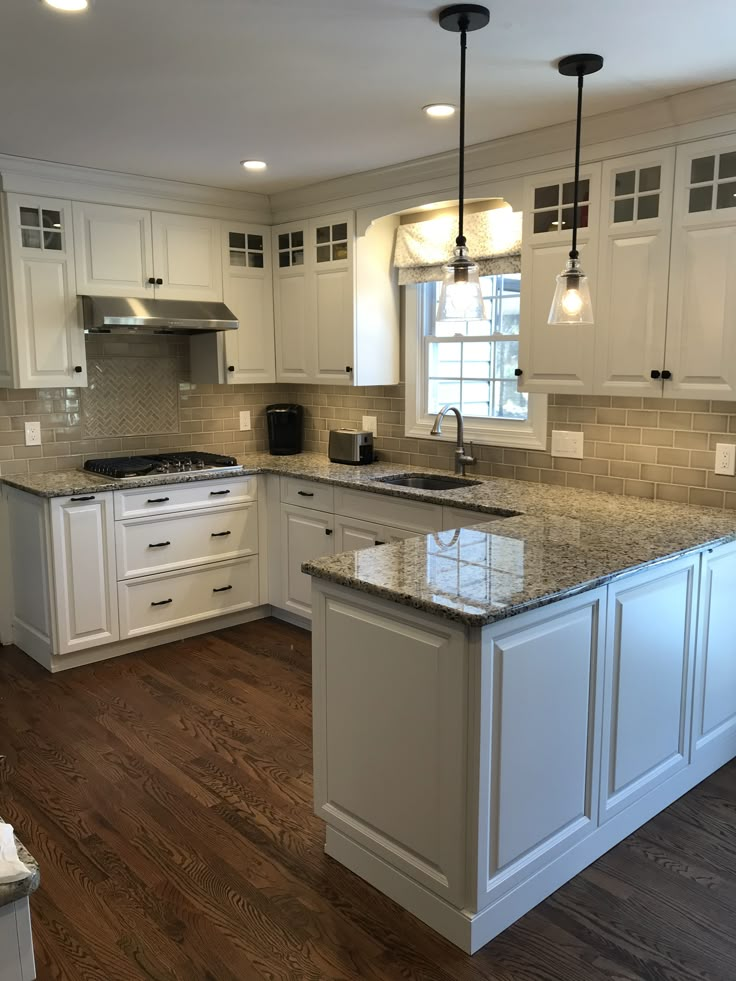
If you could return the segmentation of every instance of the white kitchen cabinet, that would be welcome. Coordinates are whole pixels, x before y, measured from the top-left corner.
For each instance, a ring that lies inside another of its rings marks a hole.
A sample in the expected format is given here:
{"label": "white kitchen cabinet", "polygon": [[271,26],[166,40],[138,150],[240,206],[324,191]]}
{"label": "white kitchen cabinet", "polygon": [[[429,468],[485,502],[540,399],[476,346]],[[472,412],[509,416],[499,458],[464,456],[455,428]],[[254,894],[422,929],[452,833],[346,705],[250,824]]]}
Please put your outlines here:
{"label": "white kitchen cabinet", "polygon": [[702,564],[693,707],[692,742],[692,755],[694,760],[707,760],[714,766],[720,766],[736,755],[736,606],[734,602],[734,582],[736,578],[736,544],[731,543],[708,551],[703,555]]}
{"label": "white kitchen cabinet", "polygon": [[736,137],[732,135],[679,146],[677,152],[670,272],[670,284],[665,366],[672,378],[665,384],[665,395],[683,398],[733,399],[736,393],[736,332],[733,327],[736,316],[736,281],[733,274],[736,263]]}
{"label": "white kitchen cabinet", "polygon": [[365,548],[385,543],[386,539],[382,538],[382,526],[338,515],[335,518],[335,549],[337,553]]}
{"label": "white kitchen cabinet", "polygon": [[665,781],[689,763],[690,721],[699,561],[697,555],[673,561],[613,583],[609,587],[608,599],[601,791],[601,821],[609,819]]}
{"label": "white kitchen cabinet", "polygon": [[72,210],[70,202],[49,198],[7,194],[4,203],[4,242],[7,253],[8,288],[4,291],[6,335],[0,349],[6,363],[0,366],[0,380],[16,388],[32,388],[53,386],[86,386],[87,380],[84,335],[75,279],[74,243],[72,233]]}
{"label": "white kitchen cabinet", "polygon": [[142,298],[154,295],[154,284],[148,281],[154,277],[151,212],[147,210],[98,204],[73,202],[74,239],[76,258],[77,289],[80,294]]}
{"label": "white kitchen cabinet", "polygon": [[239,322],[238,331],[227,331],[217,337],[224,337],[226,366],[225,382],[232,383],[275,382],[276,378],[270,228],[263,226],[253,226],[222,222],[221,227],[224,302],[233,311]]}
{"label": "white kitchen cabinet", "polygon": [[63,654],[115,641],[119,637],[116,587],[113,504],[112,492],[98,494],[87,494],[64,498],[56,498],[51,501],[51,515],[53,574],[58,639],[55,649],[56,653]]}
{"label": "white kitchen cabinet", "polygon": [[302,563],[311,559],[334,553],[334,518],[332,514],[287,504],[281,504],[281,585],[282,593],[279,599],[279,606],[303,617],[311,617],[311,577],[301,572]]}
{"label": "white kitchen cabinet", "polygon": [[375,221],[363,235],[356,236],[353,212],[347,212],[301,222],[293,222],[273,228],[274,304],[276,343],[276,376],[278,381],[356,385],[395,384],[399,376],[398,293],[390,266],[394,232],[398,219],[392,216]]}
{"label": "white kitchen cabinet", "polygon": [[[592,390],[595,334],[592,326],[550,326],[547,322],[555,289],[556,277],[564,268],[570,251],[574,185],[570,168],[530,178],[525,182],[520,310],[519,370],[519,389],[530,393],[549,392],[578,394]],[[594,313],[596,309],[598,259],[598,230],[596,226],[600,200],[600,163],[582,167],[580,191],[578,245],[581,265],[589,280]]]}
{"label": "white kitchen cabinet", "polygon": [[592,391],[602,395],[659,396],[662,392],[661,372],[665,369],[665,338],[667,327],[667,297],[675,150],[667,149],[604,162],[602,170],[599,246],[594,328],[586,328],[595,336],[595,372]]}
{"label": "white kitchen cabinet", "polygon": [[179,214],[107,205],[75,203],[73,211],[74,223],[74,239],[77,249],[76,266],[79,294],[106,296],[154,297],[160,299],[219,301],[223,299],[222,264],[219,220]]}

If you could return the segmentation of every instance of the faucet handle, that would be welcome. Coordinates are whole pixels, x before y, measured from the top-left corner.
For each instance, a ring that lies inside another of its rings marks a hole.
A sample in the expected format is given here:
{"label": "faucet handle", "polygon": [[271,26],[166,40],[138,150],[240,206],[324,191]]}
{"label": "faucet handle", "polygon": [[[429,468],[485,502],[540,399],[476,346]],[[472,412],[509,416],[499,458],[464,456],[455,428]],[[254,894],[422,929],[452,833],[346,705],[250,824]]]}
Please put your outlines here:
{"label": "faucet handle", "polygon": [[467,445],[467,449],[465,454],[468,458],[468,462],[476,463],[476,460],[473,454],[473,441],[468,441]]}

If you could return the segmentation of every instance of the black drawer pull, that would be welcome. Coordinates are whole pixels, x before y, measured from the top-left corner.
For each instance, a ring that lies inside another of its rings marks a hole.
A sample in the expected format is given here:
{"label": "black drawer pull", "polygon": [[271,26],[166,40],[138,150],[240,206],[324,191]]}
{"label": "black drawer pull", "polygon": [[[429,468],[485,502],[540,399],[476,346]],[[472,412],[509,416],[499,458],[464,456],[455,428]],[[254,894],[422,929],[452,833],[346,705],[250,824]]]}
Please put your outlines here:
{"label": "black drawer pull", "polygon": [[164,541],[157,543],[149,543],[149,548],[159,548],[168,546],[172,543],[169,541]]}
{"label": "black drawer pull", "polygon": [[151,606],[154,607],[166,605],[170,604],[174,601],[170,598],[162,601],[155,601],[151,602]]}
{"label": "black drawer pull", "polygon": [[218,491],[210,492],[210,496],[219,496],[231,494],[229,489],[226,490],[222,490]]}
{"label": "black drawer pull", "polygon": [[227,586],[217,588],[213,588],[213,593],[215,593],[227,591],[231,590],[233,588],[232,584]]}
{"label": "black drawer pull", "polygon": [[313,492],[309,492],[301,491],[301,490],[297,492],[298,496],[308,497],[310,498],[315,496]]}
{"label": "black drawer pull", "polygon": [[379,546],[387,544],[385,543],[387,542],[383,541],[376,540],[374,543],[375,546]]}
{"label": "black drawer pull", "polygon": [[96,495],[87,495],[85,496],[79,496],[69,498],[73,502],[78,502],[94,500]]}
{"label": "black drawer pull", "polygon": [[147,503],[154,504],[169,502],[170,498],[168,497],[160,497],[162,498],[151,499],[147,499]]}
{"label": "black drawer pull", "polygon": [[211,533],[211,537],[215,538],[220,537],[225,537],[231,535],[231,532],[228,530],[229,531],[225,531],[217,533]]}

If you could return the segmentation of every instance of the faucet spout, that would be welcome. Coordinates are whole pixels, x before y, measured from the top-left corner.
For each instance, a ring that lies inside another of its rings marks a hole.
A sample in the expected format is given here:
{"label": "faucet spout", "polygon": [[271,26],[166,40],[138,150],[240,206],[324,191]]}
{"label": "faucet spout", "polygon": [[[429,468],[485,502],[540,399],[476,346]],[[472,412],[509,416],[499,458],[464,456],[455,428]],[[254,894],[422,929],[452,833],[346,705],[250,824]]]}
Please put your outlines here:
{"label": "faucet spout", "polygon": [[462,414],[459,408],[450,404],[445,404],[437,414],[430,432],[431,435],[441,435],[442,431],[441,427],[446,414],[451,411],[455,414],[457,421],[457,435],[455,455],[455,472],[462,475],[465,475],[465,467],[476,462],[475,458],[465,452],[464,443],[464,422]]}

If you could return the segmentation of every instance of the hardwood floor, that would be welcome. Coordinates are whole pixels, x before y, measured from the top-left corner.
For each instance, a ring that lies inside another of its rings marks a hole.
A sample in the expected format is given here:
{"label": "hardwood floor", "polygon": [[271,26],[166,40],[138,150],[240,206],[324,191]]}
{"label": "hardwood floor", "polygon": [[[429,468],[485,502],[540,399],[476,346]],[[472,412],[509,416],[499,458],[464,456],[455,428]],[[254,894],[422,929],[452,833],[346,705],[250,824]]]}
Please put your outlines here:
{"label": "hardwood floor", "polygon": [[328,979],[459,981],[732,981],[736,978],[736,763],[725,767],[573,880],[471,959],[323,854],[323,825],[311,814],[310,639],[308,633],[270,619],[54,676],[11,647],[0,650],[0,752],[7,756],[0,808],[41,863],[42,885],[31,901],[39,981],[242,981]]}

